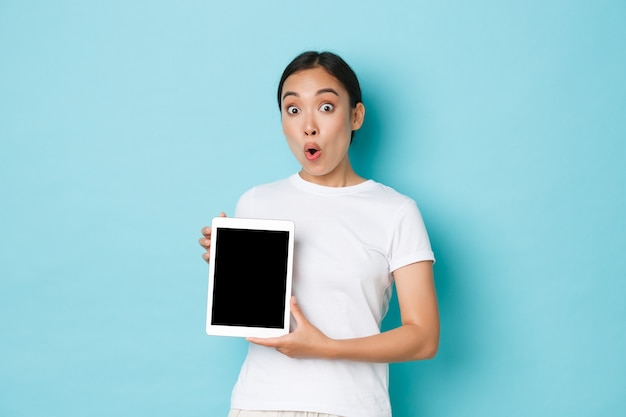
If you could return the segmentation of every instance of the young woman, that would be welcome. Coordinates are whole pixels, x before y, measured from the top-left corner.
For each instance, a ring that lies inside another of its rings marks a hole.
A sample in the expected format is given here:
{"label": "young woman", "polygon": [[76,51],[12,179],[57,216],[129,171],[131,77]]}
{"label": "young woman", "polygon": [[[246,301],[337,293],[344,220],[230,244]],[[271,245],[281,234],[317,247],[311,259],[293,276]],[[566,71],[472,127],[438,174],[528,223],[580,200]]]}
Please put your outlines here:
{"label": "young woman", "polygon": [[[296,57],[286,68],[278,86],[278,103],[287,144],[302,167],[299,172],[283,180],[254,187],[241,196],[234,214],[239,217],[294,219],[297,229],[294,261],[292,311],[295,327],[288,335],[276,338],[249,338],[250,347],[231,398],[231,417],[327,415],[349,417],[390,417],[391,411],[388,390],[388,363],[432,358],[439,347],[439,318],[432,266],[434,257],[422,218],[414,201],[386,186],[358,175],[351,166],[348,151],[354,132],[361,127],[365,114],[359,83],[352,69],[337,55],[327,52],[306,52]],[[401,315],[401,326],[381,333],[380,325],[387,309],[394,281]],[[211,229],[205,226],[199,244],[205,248],[204,259],[209,259]]]}

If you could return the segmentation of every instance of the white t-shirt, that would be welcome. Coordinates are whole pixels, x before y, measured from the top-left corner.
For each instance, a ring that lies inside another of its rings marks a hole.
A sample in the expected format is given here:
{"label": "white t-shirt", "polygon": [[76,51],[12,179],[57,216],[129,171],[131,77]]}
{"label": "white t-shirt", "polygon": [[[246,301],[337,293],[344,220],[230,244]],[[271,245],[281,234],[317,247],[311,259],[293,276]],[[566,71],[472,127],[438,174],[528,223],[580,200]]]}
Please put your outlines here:
{"label": "white t-shirt", "polygon": [[[349,187],[325,187],[305,181],[297,173],[285,179],[253,188],[240,197],[235,215],[239,217],[289,219],[295,221],[295,247],[293,281],[293,293],[306,318],[329,337],[341,339],[367,336],[379,333],[381,321],[386,313],[392,289],[392,271],[418,261],[435,260],[421,215],[414,201],[390,188],[371,180]],[[310,411],[352,417],[390,417],[391,411],[388,390],[388,365],[345,360],[303,359],[290,358],[271,348],[251,344],[232,394],[231,407],[241,409]]]}

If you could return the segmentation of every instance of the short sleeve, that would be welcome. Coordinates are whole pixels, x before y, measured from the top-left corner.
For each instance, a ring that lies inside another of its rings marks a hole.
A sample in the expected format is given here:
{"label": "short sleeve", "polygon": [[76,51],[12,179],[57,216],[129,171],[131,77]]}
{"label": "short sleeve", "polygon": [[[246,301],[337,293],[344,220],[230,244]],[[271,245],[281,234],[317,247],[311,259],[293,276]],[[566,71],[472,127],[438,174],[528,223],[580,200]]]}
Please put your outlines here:
{"label": "short sleeve", "polygon": [[235,211],[235,217],[239,217],[244,218],[254,217],[253,212],[253,202],[254,200],[255,188],[252,188],[241,195],[237,203]]}
{"label": "short sleeve", "polygon": [[393,229],[389,252],[389,263],[391,272],[412,263],[424,261],[435,261],[428,234],[421,214],[414,200],[408,199],[399,209],[393,222]]}

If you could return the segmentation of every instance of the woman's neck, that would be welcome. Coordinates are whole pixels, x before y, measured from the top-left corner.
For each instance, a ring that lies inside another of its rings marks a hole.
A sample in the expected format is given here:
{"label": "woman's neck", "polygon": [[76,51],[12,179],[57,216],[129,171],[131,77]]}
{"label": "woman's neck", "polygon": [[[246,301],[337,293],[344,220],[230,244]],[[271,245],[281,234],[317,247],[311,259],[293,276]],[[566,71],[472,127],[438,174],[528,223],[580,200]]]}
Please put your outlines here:
{"label": "woman's neck", "polygon": [[303,168],[299,173],[300,177],[306,181],[316,184],[329,187],[344,187],[356,185],[366,181],[366,179],[358,175],[353,169],[349,163],[342,167],[338,167],[331,172],[323,175],[313,175],[307,172]]}

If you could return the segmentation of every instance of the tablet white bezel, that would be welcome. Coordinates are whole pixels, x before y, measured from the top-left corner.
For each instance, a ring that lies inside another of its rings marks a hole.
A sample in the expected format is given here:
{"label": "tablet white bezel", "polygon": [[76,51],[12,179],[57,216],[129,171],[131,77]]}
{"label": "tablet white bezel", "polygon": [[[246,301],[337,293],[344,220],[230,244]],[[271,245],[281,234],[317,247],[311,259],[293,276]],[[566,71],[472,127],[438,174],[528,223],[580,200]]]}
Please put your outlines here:
{"label": "tablet white bezel", "polygon": [[285,300],[284,322],[283,328],[250,327],[235,325],[218,325],[212,324],[212,313],[214,282],[214,267],[217,244],[216,240],[211,242],[210,253],[206,323],[206,333],[210,335],[244,337],[277,337],[289,333],[290,319],[290,302],[292,282],[293,251],[294,245],[294,222],[289,220],[262,219],[221,217],[217,217],[212,220],[212,237],[217,236],[217,230],[221,228],[230,229],[284,231],[288,232],[288,246],[287,269]]}

